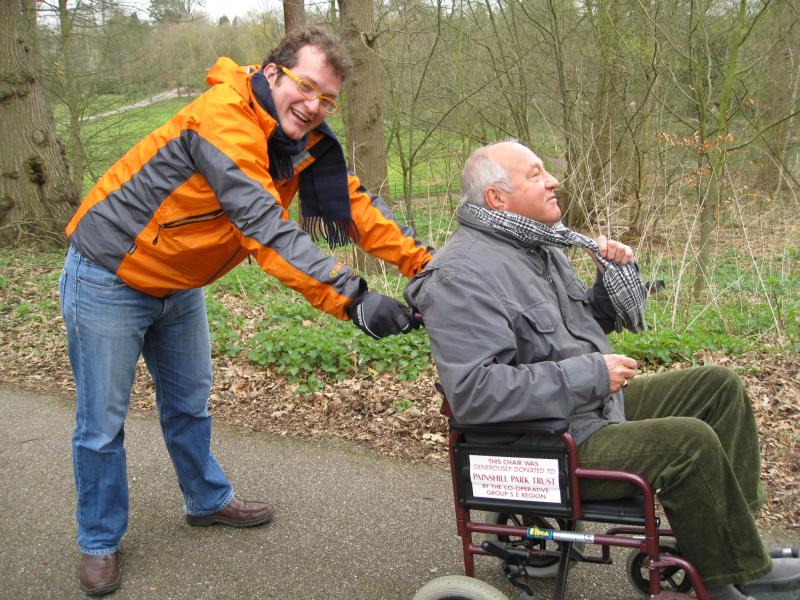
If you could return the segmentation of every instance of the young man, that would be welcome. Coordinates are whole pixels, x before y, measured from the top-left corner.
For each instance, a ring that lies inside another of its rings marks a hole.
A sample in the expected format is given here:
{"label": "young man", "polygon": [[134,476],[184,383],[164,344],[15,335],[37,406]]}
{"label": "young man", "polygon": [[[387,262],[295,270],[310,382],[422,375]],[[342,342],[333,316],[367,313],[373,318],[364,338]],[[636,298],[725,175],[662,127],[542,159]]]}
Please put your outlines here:
{"label": "young man", "polygon": [[[456,419],[469,424],[549,418],[568,419],[583,466],[634,471],[649,479],[657,492],[684,555],[699,569],[713,600],[741,600],[745,598],[731,583],[760,588],[797,578],[797,559],[770,560],[763,547],[752,514],[763,502],[758,437],[751,407],[740,381],[732,371],[718,367],[704,367],[636,378],[636,360],[614,353],[605,334],[616,328],[642,329],[645,294],[629,246],[601,237],[597,242],[563,227],[555,190],[560,185],[531,150],[513,141],[480,148],[469,157],[462,173],[463,204],[458,208],[459,227],[442,250],[406,288],[405,297],[423,315],[440,379]],[[591,290],[576,275],[562,250],[563,246],[587,248],[599,267]],[[632,490],[617,482],[583,481],[580,489],[585,499],[611,499],[628,496]],[[495,438],[478,441],[515,443],[525,440]]]}
{"label": "young man", "polygon": [[[118,546],[127,527],[128,501],[123,428],[138,357],[142,354],[153,378],[163,433],[183,493],[187,523],[199,526],[222,524],[246,528],[270,521],[274,511],[268,503],[239,500],[210,450],[211,425],[206,403],[212,379],[209,334],[202,288],[251,255],[265,272],[304,295],[312,305],[340,319],[351,318],[355,325],[374,338],[411,330],[415,325],[402,303],[368,290],[365,281],[315,245],[313,239],[321,235],[332,247],[354,240],[366,251],[395,265],[408,277],[422,270],[433,250],[417,242],[411,229],[397,224],[383,200],[370,194],[346,168],[343,151],[324,119],[338,110],[338,93],[352,65],[339,41],[319,28],[308,28],[285,37],[260,67],[243,68],[222,57],[207,74],[211,89],[177,113],[170,122],[149,134],[105,173],[83,201],[67,228],[71,244],[59,286],[77,392],[77,422],[72,444],[77,496],[78,543],[81,551],[80,585],[89,596],[114,592],[121,580]],[[288,219],[288,206],[299,191],[303,228]]]}

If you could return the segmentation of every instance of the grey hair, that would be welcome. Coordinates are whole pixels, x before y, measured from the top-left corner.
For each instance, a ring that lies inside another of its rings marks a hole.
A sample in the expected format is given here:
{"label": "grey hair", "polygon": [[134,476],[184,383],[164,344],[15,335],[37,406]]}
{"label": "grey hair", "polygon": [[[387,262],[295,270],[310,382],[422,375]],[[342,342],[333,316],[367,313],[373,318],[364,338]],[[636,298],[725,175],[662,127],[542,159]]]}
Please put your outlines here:
{"label": "grey hair", "polygon": [[465,163],[461,177],[461,189],[464,202],[486,208],[484,192],[488,187],[496,187],[508,193],[513,191],[511,180],[506,170],[495,161],[489,154],[489,150],[498,144],[505,143],[519,143],[515,138],[500,142],[496,142],[482,147],[472,152]]}

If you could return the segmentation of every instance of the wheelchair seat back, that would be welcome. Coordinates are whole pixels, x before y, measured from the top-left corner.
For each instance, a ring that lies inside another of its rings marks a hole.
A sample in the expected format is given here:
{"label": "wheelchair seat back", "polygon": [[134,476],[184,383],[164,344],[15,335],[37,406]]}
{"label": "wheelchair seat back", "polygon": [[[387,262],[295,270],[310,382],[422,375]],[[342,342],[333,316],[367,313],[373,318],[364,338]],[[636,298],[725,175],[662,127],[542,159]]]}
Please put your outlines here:
{"label": "wheelchair seat back", "polygon": [[464,508],[498,512],[520,513],[529,512],[547,516],[568,518],[572,511],[572,489],[569,475],[567,450],[563,447],[509,446],[460,442],[453,448],[459,501]]}
{"label": "wheelchair seat back", "polygon": [[569,519],[580,513],[580,520],[640,526],[644,524],[644,498],[639,494],[625,498],[597,501],[581,500],[577,512],[572,505],[577,501],[573,492],[567,448],[563,447],[543,446],[504,446],[471,443],[460,441],[453,446],[453,454],[458,501],[465,509]]}

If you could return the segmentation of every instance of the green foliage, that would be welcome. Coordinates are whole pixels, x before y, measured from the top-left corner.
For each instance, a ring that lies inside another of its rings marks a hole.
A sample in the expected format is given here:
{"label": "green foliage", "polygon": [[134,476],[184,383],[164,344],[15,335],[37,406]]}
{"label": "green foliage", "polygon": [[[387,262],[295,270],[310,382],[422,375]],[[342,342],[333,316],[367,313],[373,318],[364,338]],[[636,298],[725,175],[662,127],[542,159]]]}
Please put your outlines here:
{"label": "green foliage", "polygon": [[407,398],[402,398],[394,401],[394,407],[397,412],[401,413],[410,408],[414,405],[414,400]]}
{"label": "green foliage", "polygon": [[[209,288],[209,317],[216,352],[231,355],[240,355],[297,383],[299,391],[319,390],[326,382],[343,380],[363,371],[386,372],[405,380],[413,380],[430,367],[430,346],[424,330],[374,341],[347,322],[339,321],[312,308],[302,297],[284,288],[274,279],[264,275],[255,264],[243,264]],[[649,366],[667,366],[675,362],[695,363],[703,352],[721,353],[734,357],[753,352],[772,352],[800,347],[800,283],[795,269],[790,268],[782,275],[760,267],[761,277],[752,269],[741,268],[748,258],[734,252],[718,258],[720,268],[715,271],[710,287],[718,292],[713,302],[703,303],[688,300],[690,282],[684,281],[684,289],[677,289],[669,276],[675,266],[664,260],[652,278],[667,278],[667,288],[650,298],[647,311],[648,331],[638,334],[627,332],[610,335],[616,351],[633,357]],[[402,276],[373,277],[369,282],[371,288],[398,298],[405,282]],[[416,221],[423,222],[421,215],[436,212],[440,220],[430,219],[431,229],[450,227],[445,207],[421,205]],[[646,257],[642,264],[658,262]],[[396,407],[398,411],[408,409],[401,403]]]}
{"label": "green foliage", "polygon": [[[231,356],[242,355],[254,363],[275,371],[298,385],[297,390],[301,392],[318,390],[328,381],[340,381],[365,370],[390,373],[402,380],[414,380],[430,366],[430,346],[424,330],[374,341],[354,327],[350,321],[340,321],[313,308],[299,295],[285,288],[276,280],[267,276],[254,264],[243,264],[209,287],[207,301],[212,339],[217,352]],[[399,289],[403,278],[397,277],[370,282],[370,288],[391,294],[391,289]]]}
{"label": "green foliage", "polygon": [[403,380],[413,380],[429,366],[430,350],[426,336],[420,331],[381,340],[373,340],[355,328],[352,323],[339,321],[323,315],[306,303],[285,294],[274,294],[268,310],[268,315],[260,324],[257,332],[246,344],[246,356],[257,364],[270,367],[298,384],[298,391],[313,391],[321,388],[325,381],[340,381],[355,374],[360,369],[366,368],[391,373]]}
{"label": "green foliage", "polygon": [[238,354],[243,350],[240,344],[240,333],[244,320],[242,315],[231,313],[224,304],[215,298],[211,297],[206,300],[207,313],[210,326],[211,341],[218,353],[232,357]]}
{"label": "green foliage", "polygon": [[612,337],[612,342],[616,352],[629,356],[645,364],[654,366],[669,365],[675,362],[688,362],[694,364],[702,351],[722,352],[728,355],[735,356],[744,354],[750,346],[742,339],[737,337],[706,330],[694,330],[679,332],[668,329],[652,330],[637,334],[625,331]]}

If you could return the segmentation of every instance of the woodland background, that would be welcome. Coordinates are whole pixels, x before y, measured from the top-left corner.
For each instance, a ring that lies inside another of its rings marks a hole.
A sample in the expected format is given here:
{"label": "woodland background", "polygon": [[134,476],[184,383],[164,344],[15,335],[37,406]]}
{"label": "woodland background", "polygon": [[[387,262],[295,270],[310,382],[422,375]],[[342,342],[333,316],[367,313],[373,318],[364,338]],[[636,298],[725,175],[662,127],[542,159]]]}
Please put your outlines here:
{"label": "woodland background", "polygon": [[[0,381],[69,392],[71,383],[57,296],[57,282],[65,241],[62,229],[89,185],[133,144],[205,88],[205,72],[220,55],[244,64],[258,64],[284,33],[304,22],[323,24],[343,37],[357,65],[343,92],[343,112],[332,119],[352,166],[371,190],[386,197],[400,219],[415,225],[421,237],[440,247],[454,228],[461,165],[471,150],[486,142],[513,137],[535,149],[563,185],[559,194],[567,223],[591,234],[604,233],[632,244],[645,279],[665,283],[648,305],[649,330],[641,335],[613,335],[614,346],[652,371],[715,362],[735,368],[746,382],[760,422],[770,500],[765,517],[800,527],[800,358],[800,200],[800,7],[792,0],[349,0],[276,4],[274,11],[255,8],[243,18],[209,20],[199,0],[155,0],[134,5],[121,0],[12,0],[0,3],[0,259]],[[432,383],[435,378],[425,331],[376,342],[308,307],[302,300],[245,263],[207,290],[217,376],[211,405],[217,418],[230,425],[296,435],[341,435],[409,459],[442,461],[444,429]],[[343,257],[367,273],[372,286],[399,298],[405,281],[390,268],[348,250]],[[145,370],[137,383],[134,407],[152,411],[152,391]],[[575,254],[578,271],[591,278],[591,261]]]}

